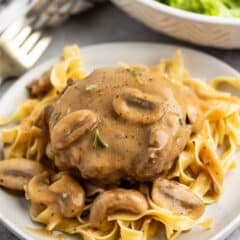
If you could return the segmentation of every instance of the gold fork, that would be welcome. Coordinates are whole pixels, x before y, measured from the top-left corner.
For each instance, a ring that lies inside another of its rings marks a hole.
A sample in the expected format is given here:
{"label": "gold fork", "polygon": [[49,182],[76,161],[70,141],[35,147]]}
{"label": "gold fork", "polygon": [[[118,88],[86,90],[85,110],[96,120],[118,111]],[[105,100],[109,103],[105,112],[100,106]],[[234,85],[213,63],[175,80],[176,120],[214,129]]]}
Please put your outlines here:
{"label": "gold fork", "polygon": [[51,37],[44,34],[43,31],[33,31],[31,26],[27,24],[27,20],[24,16],[17,21],[8,27],[0,36],[0,81],[8,77],[13,76],[18,76],[25,72],[28,69],[33,66],[49,45],[51,41]]}

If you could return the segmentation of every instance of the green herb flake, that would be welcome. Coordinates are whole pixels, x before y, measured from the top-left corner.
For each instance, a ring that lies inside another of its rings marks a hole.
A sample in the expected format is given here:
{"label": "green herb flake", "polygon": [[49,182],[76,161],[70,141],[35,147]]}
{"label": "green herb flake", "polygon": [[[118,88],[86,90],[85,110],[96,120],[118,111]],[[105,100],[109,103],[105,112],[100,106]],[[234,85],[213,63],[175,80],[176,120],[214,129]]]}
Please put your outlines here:
{"label": "green herb flake", "polygon": [[183,121],[180,117],[179,119],[179,123],[182,127],[183,125]]}
{"label": "green herb flake", "polygon": [[133,77],[137,78],[137,73],[136,69],[131,69],[131,73]]}
{"label": "green herb flake", "polygon": [[85,90],[88,91],[95,89],[97,86],[97,84],[91,84],[87,86],[86,86]]}
{"label": "green herb flake", "polygon": [[142,82],[140,78],[141,73],[140,75],[137,71],[137,69],[133,68],[129,70],[131,71],[130,72],[133,77],[141,84],[142,84]]}
{"label": "green herb flake", "polygon": [[92,146],[95,150],[97,148],[97,144],[98,145],[103,148],[107,148],[108,146],[108,144],[104,142],[104,141],[100,135],[99,130],[100,129],[96,128],[94,133]]}

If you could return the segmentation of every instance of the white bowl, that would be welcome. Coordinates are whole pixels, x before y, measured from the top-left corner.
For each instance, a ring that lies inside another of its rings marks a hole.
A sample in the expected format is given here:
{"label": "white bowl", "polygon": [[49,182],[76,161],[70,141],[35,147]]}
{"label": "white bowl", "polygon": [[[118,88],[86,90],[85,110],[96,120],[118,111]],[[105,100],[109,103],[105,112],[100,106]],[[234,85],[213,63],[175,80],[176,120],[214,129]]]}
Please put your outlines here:
{"label": "white bowl", "polygon": [[177,38],[202,45],[225,48],[240,48],[240,19],[232,18],[215,17],[198,14],[193,13],[173,8],[157,2],[153,0],[111,0],[114,3],[130,15],[151,28]]}

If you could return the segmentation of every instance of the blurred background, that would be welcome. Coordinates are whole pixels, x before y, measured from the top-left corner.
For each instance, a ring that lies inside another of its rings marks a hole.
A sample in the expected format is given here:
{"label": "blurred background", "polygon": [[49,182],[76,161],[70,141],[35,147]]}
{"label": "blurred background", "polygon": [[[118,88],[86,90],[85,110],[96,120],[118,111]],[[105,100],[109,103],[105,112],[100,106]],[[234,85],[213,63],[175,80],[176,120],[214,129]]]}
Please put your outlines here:
{"label": "blurred background", "polygon": [[[59,56],[63,47],[68,44],[75,43],[82,47],[88,45],[110,42],[132,41],[149,42],[154,42],[172,44],[180,46],[185,46],[200,50],[214,56],[227,63],[236,69],[240,71],[240,50],[234,49],[230,49],[226,50],[209,47],[204,47],[181,41],[150,29],[132,18],[108,1],[97,0],[93,1],[87,0],[79,0],[72,10],[65,15],[61,15],[60,19],[53,19],[47,23],[38,23],[40,26],[35,26],[37,30],[41,26],[52,25],[45,30],[44,29],[44,34],[51,36],[52,40],[46,51],[41,56],[38,60],[37,64],[41,63],[52,57]],[[12,23],[27,12],[37,1],[25,0],[0,0],[0,32],[4,30],[8,25]],[[17,238],[10,233],[5,227],[0,224],[0,240],[16,240]],[[10,78],[2,83],[0,90],[0,96],[2,96],[9,87],[17,78]],[[238,230],[227,239],[229,240],[235,240],[240,239],[240,230]],[[29,16],[30,19],[35,13],[33,10]],[[0,67],[1,69],[2,60],[0,56]],[[38,11],[36,7],[35,11]]]}

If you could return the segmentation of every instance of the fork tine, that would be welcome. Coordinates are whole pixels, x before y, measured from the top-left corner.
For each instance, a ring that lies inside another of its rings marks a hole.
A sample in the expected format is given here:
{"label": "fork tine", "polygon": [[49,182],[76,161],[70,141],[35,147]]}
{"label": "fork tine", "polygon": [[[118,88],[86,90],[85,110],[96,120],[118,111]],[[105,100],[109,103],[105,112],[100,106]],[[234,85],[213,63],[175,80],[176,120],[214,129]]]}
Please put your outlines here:
{"label": "fork tine", "polygon": [[1,37],[5,38],[6,39],[10,39],[14,38],[17,34],[22,28],[24,26],[25,18],[23,18],[25,17],[21,18],[17,21],[12,24],[8,27],[6,29],[2,34]]}
{"label": "fork tine", "polygon": [[38,0],[33,6],[33,7],[27,14],[27,18],[28,18],[31,25],[34,30],[38,29],[35,27],[37,26],[35,26],[40,14],[41,14],[42,10],[43,12],[46,7],[47,9],[47,7],[51,1],[47,0]]}
{"label": "fork tine", "polygon": [[48,4],[49,1],[47,0],[38,0],[33,6],[33,8],[28,12],[27,16],[30,17],[33,15],[35,15],[42,11]]}
{"label": "fork tine", "polygon": [[38,32],[35,32],[28,37],[21,47],[22,51],[26,53],[28,53],[30,51],[40,38],[41,36],[41,32],[37,31]]}
{"label": "fork tine", "polygon": [[70,0],[66,2],[63,2],[60,7],[55,10],[55,13],[54,11],[50,17],[49,15],[48,24],[50,25],[54,25],[59,21],[59,17],[61,14],[61,22],[63,22],[68,16],[69,11],[72,10],[73,6],[75,5],[75,1],[74,0]]}
{"label": "fork tine", "polygon": [[52,38],[50,36],[46,36],[41,39],[40,40],[33,48],[29,53],[29,57],[33,64],[34,63],[35,63],[45,50],[48,46],[50,43]]}
{"label": "fork tine", "polygon": [[32,30],[33,29],[29,26],[27,26],[23,28],[17,35],[14,39],[13,38],[15,44],[18,46],[22,45],[23,43],[27,38],[30,34]]}
{"label": "fork tine", "polygon": [[38,29],[42,27],[47,21],[49,17],[49,11],[50,13],[52,8],[54,5],[59,0],[54,0],[50,1],[47,1],[47,4],[44,4],[44,5],[39,12],[37,16],[33,22],[32,24],[34,27],[34,29]]}

